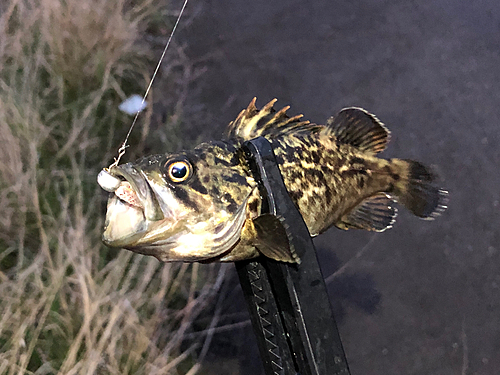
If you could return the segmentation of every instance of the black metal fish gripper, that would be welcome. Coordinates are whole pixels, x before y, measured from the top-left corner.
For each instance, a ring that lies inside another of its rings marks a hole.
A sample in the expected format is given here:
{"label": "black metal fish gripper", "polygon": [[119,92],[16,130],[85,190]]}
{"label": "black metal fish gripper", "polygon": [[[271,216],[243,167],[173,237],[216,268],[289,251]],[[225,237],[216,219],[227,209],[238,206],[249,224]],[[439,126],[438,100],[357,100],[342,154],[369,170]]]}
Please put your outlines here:
{"label": "black metal fish gripper", "polygon": [[318,262],[315,249],[308,230],[299,212],[288,194],[274,156],[272,145],[262,136],[244,143],[244,148],[248,162],[259,185],[260,193],[263,198],[263,213],[269,213],[279,218],[284,224],[290,244],[301,260],[301,264],[290,264],[279,262],[263,257],[253,260],[236,262],[236,266],[242,288],[249,310],[252,323],[256,336],[266,375],[350,375],[349,369],[328,296],[325,283]]}

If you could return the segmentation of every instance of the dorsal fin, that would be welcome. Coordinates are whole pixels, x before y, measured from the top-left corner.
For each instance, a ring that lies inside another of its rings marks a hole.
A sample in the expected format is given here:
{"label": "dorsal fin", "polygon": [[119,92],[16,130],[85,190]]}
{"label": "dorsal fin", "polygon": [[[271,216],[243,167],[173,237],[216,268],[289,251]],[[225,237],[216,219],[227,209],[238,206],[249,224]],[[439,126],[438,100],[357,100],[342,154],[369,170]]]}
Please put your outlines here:
{"label": "dorsal fin", "polygon": [[390,138],[390,132],[380,120],[374,115],[360,108],[352,107],[342,109],[336,116],[329,118],[323,131],[323,134],[335,136],[339,142],[352,145],[358,148],[362,151],[369,152],[376,154],[384,150]]}
{"label": "dorsal fin", "polygon": [[291,107],[287,106],[277,112],[273,107],[277,99],[273,99],[260,110],[255,106],[256,98],[254,98],[246,109],[240,112],[237,118],[228,125],[227,134],[228,138],[241,138],[244,140],[249,140],[261,136],[267,136],[271,138],[291,132],[306,130],[311,131],[321,129],[318,125],[312,124],[308,121],[301,121],[302,115],[297,115],[290,118],[285,112]]}

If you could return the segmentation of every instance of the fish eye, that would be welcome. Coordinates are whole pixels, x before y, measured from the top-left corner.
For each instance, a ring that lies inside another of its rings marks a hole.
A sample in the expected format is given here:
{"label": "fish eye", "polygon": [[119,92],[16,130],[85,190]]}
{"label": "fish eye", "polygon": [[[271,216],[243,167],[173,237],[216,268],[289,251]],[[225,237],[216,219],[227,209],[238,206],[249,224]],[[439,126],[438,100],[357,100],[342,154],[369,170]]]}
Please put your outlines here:
{"label": "fish eye", "polygon": [[192,166],[188,161],[184,160],[174,160],[166,163],[166,169],[168,178],[172,181],[176,183],[180,183],[185,181],[191,176],[192,172]]}

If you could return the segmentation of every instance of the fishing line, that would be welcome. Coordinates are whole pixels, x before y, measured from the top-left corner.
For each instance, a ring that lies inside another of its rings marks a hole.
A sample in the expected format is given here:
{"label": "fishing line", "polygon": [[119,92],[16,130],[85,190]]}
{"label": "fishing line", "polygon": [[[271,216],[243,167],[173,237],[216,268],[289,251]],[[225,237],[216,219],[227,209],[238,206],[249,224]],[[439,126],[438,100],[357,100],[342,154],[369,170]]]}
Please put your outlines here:
{"label": "fishing line", "polygon": [[[142,99],[141,106],[142,108],[151,88],[154,80],[159,70],[161,64],[175,32],[186,7],[188,0],[184,0],[184,2],[167,42],[160,58],[151,79],[149,84]],[[115,160],[113,164],[110,165],[108,169],[110,169],[117,166],[121,158],[125,153],[127,147],[128,147],[127,143],[131,133],[134,127],[139,115],[142,110],[138,110],[135,116],[127,134],[124,141],[120,147],[118,151],[118,156]]]}

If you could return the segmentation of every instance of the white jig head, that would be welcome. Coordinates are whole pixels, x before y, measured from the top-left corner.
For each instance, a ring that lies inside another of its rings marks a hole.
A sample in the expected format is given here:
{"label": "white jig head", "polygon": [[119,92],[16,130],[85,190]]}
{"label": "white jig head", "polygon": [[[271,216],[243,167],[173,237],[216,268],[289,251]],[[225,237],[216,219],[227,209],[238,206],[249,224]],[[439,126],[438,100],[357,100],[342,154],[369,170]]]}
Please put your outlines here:
{"label": "white jig head", "polygon": [[122,180],[112,175],[107,169],[108,168],[104,168],[104,169],[100,171],[97,177],[97,181],[98,183],[104,190],[112,193],[116,191],[120,185],[122,181]]}

